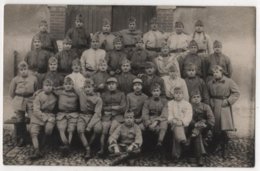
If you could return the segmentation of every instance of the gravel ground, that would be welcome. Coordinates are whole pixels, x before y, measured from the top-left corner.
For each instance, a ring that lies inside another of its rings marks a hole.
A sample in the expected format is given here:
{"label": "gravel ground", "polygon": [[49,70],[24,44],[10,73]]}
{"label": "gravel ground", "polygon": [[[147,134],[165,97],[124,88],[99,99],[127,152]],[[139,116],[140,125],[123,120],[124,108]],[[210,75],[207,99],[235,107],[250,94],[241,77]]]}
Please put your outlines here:
{"label": "gravel ground", "polygon": [[[28,158],[29,154],[33,151],[32,145],[28,145],[25,147],[17,148],[19,147],[14,148],[14,144],[10,142],[11,138],[10,132],[4,131],[3,159],[4,165],[38,165],[55,166],[59,165],[68,166],[109,166],[112,160],[109,158],[102,159],[95,157],[87,161],[82,158],[83,152],[80,148],[73,150],[68,157],[61,157],[60,152],[56,149],[47,148],[45,152],[45,156],[41,159],[36,161],[30,161]],[[222,159],[219,152],[215,154],[211,154],[205,157],[205,167],[254,167],[254,138],[250,137],[244,138],[239,138],[233,135],[230,142],[228,151],[229,159],[225,160]],[[143,154],[136,161],[134,165],[137,166],[163,166],[186,167],[196,167],[196,164],[193,162],[188,162],[187,159],[181,159],[177,164],[171,161],[165,160],[159,160],[163,156],[158,152],[150,152]],[[122,163],[121,166],[126,166],[128,163]],[[10,151],[15,151],[11,156],[10,155]]]}

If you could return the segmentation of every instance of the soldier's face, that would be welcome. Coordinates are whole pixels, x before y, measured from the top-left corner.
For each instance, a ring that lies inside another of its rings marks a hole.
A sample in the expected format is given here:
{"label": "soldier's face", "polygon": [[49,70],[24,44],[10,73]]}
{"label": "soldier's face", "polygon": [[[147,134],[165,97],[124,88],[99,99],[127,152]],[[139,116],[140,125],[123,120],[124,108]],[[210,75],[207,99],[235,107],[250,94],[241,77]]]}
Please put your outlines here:
{"label": "soldier's face", "polygon": [[176,72],[178,71],[169,71],[169,76],[173,79],[177,78],[178,73]]}
{"label": "soldier's face", "polygon": [[194,77],[195,77],[196,73],[196,72],[195,68],[191,68],[189,69],[188,69],[186,73],[187,73],[187,76],[191,78]]}
{"label": "soldier's face", "polygon": [[76,73],[80,72],[81,66],[78,64],[73,64],[72,67],[73,72],[77,72]]}
{"label": "soldier's face", "polygon": [[155,68],[153,67],[148,67],[150,68],[146,68],[145,70],[148,75],[153,75],[155,72]]}
{"label": "soldier's face", "polygon": [[198,49],[198,47],[194,45],[195,46],[190,46],[189,49],[190,53],[194,54],[197,53]]}
{"label": "soldier's face", "polygon": [[136,23],[135,22],[131,22],[131,24],[130,22],[128,26],[129,30],[134,31],[136,28]]}
{"label": "soldier's face", "polygon": [[143,48],[144,44],[142,41],[140,41],[136,43],[136,47],[139,49]]}
{"label": "soldier's face", "polygon": [[106,63],[103,63],[99,65],[99,70],[103,72],[107,71],[107,67],[108,67]]}
{"label": "soldier's face", "polygon": [[196,104],[200,103],[201,99],[201,97],[198,93],[198,95],[193,95],[191,98],[191,103]]}
{"label": "soldier's face", "polygon": [[161,93],[161,92],[160,88],[156,88],[151,91],[153,92],[151,92],[153,97],[160,97]]}
{"label": "soldier's face", "polygon": [[182,27],[184,26],[179,26],[175,27],[175,29],[177,34],[181,34],[182,33],[184,28]]}
{"label": "soldier's face", "polygon": [[34,40],[33,44],[36,49],[41,48],[41,41],[36,39],[37,40]]}
{"label": "soldier's face", "polygon": [[134,116],[132,115],[128,115],[124,117],[125,119],[125,124],[129,126],[130,126],[134,124]]}
{"label": "soldier's face", "polygon": [[221,71],[219,70],[214,70],[213,73],[213,77],[216,79],[221,79],[223,75]]}
{"label": "soldier's face", "polygon": [[28,69],[26,68],[21,68],[20,67],[19,72],[22,77],[27,77],[28,75]]}
{"label": "soldier's face", "polygon": [[120,42],[116,42],[114,45],[115,49],[117,50],[121,50],[122,46],[122,43]]}
{"label": "soldier's face", "polygon": [[123,73],[124,71],[125,73],[130,71],[131,67],[129,63],[125,63],[127,64],[122,64],[121,68]]}
{"label": "soldier's face", "polygon": [[49,66],[50,71],[57,71],[58,66],[57,63],[50,63]]}
{"label": "soldier's face", "polygon": [[39,27],[40,31],[43,32],[47,32],[48,28],[48,25],[46,24],[41,24]]}
{"label": "soldier's face", "polygon": [[104,25],[102,28],[103,32],[107,32],[106,33],[111,31],[111,26],[109,25]]}
{"label": "soldier's face", "polygon": [[107,85],[109,91],[115,91],[117,88],[117,83],[113,82],[109,82]]}
{"label": "soldier's face", "polygon": [[92,39],[91,46],[93,49],[98,49],[100,45],[99,46],[99,41],[93,40]]}
{"label": "soldier's face", "polygon": [[64,43],[63,45],[63,49],[66,50],[72,49],[71,48],[72,45],[68,43]]}
{"label": "soldier's face", "polygon": [[94,87],[91,85],[88,85],[84,86],[84,92],[87,94],[92,94],[94,91]]}
{"label": "soldier's face", "polygon": [[220,47],[214,47],[213,49],[215,53],[221,53],[222,52],[222,48]]}
{"label": "soldier's face", "polygon": [[43,88],[44,92],[48,94],[52,92],[53,86],[49,84],[45,84],[47,85],[43,85]]}
{"label": "soldier's face", "polygon": [[179,101],[181,101],[182,100],[184,96],[182,91],[178,90],[176,92],[175,90],[173,97],[174,95],[174,100]]}
{"label": "soldier's face", "polygon": [[65,82],[63,85],[65,91],[71,91],[73,88],[73,84],[70,82]]}
{"label": "soldier's face", "polygon": [[154,32],[155,31],[158,29],[158,24],[157,23],[153,23],[152,25],[151,23],[151,28]]}
{"label": "soldier's face", "polygon": [[76,20],[75,23],[76,28],[81,28],[83,26],[83,22],[79,20]]}
{"label": "soldier's face", "polygon": [[204,31],[204,27],[202,26],[195,26],[195,31],[199,33],[202,33],[200,32]]}
{"label": "soldier's face", "polygon": [[168,55],[170,50],[169,51],[169,47],[165,46],[161,48],[162,55]]}
{"label": "soldier's face", "polygon": [[140,92],[142,89],[142,84],[140,83],[134,83],[133,88],[134,91],[136,92]]}

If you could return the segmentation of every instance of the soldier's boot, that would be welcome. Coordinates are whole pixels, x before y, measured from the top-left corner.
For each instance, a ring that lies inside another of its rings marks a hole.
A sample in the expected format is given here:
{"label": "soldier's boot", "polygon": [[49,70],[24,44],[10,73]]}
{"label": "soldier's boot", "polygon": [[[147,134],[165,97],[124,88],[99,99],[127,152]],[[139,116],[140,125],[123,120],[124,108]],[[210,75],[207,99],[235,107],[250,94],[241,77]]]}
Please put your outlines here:
{"label": "soldier's boot", "polygon": [[62,156],[65,157],[69,155],[70,147],[68,144],[64,144],[66,145],[60,147],[61,153],[62,151]]}
{"label": "soldier's boot", "polygon": [[28,157],[32,160],[36,160],[39,159],[43,157],[42,154],[39,149],[35,149],[32,155],[31,155]]}
{"label": "soldier's boot", "polygon": [[197,157],[197,164],[199,167],[204,166],[204,163],[203,158],[204,157],[201,156]]}
{"label": "soldier's boot", "polygon": [[84,159],[87,160],[91,158],[91,150],[89,146],[87,147],[86,148],[84,156]]}
{"label": "soldier's boot", "polygon": [[26,133],[26,124],[22,122],[18,122],[20,123],[16,123],[16,134],[17,132],[16,139],[17,137],[16,146],[18,147],[22,147],[26,145],[26,139],[25,141]]}

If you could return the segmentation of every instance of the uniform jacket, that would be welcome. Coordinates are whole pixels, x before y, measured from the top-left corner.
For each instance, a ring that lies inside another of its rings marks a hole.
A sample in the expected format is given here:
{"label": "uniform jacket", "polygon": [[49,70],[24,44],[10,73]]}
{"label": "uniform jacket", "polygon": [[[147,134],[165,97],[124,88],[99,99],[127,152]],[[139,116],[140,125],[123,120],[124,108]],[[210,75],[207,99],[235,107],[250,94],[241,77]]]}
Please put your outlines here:
{"label": "uniform jacket", "polygon": [[63,50],[57,53],[55,56],[57,58],[58,62],[58,71],[64,73],[68,74],[72,72],[72,62],[74,59],[79,58],[78,54],[74,50],[70,49],[71,50]]}
{"label": "uniform jacket", "polygon": [[85,29],[84,27],[80,28],[71,28],[67,31],[66,36],[67,37],[69,37],[72,41],[72,48],[79,48],[88,49],[90,46],[90,39],[91,41],[90,35]]}
{"label": "uniform jacket", "polygon": [[[81,60],[82,70],[85,71],[87,69],[94,70],[92,71],[97,71],[98,69],[98,67],[100,60],[105,60],[106,53],[103,49],[99,49],[95,50],[91,48],[89,49],[84,51],[81,57],[81,58],[80,62]],[[89,68],[85,65],[90,65],[90,68]]]}
{"label": "uniform jacket", "polygon": [[108,61],[108,71],[115,71],[119,69],[120,70],[121,70],[121,66],[122,62],[123,61],[127,59],[127,54],[122,50],[114,50],[110,51],[106,53],[106,58],[105,56],[107,63]]}
{"label": "uniform jacket", "polygon": [[161,77],[164,76],[169,75],[168,72],[168,68],[173,65],[175,65],[177,69],[179,78],[181,75],[179,64],[177,57],[172,55],[167,56],[169,57],[165,57],[159,56],[154,59],[155,65],[156,63],[157,70],[159,74]]}
{"label": "uniform jacket", "polygon": [[99,71],[95,73],[92,77],[92,79],[94,82],[96,90],[99,90],[98,86],[101,84],[107,85],[106,84],[107,79],[111,76],[106,72],[103,72]]}
{"label": "uniform jacket", "polygon": [[135,45],[136,43],[136,39],[137,37],[141,37],[142,36],[142,32],[140,30],[130,31],[129,29],[126,29],[122,30],[116,33],[117,35],[121,36],[123,40],[123,44],[126,45]]}
{"label": "uniform jacket", "polygon": [[143,37],[143,40],[146,47],[151,48],[161,48],[161,46],[163,42],[164,40],[165,42],[166,37],[163,33],[158,30],[155,31],[151,30],[147,32],[146,32]]}
{"label": "uniform jacket", "polygon": [[[56,53],[58,52],[58,46],[56,40],[52,37],[50,33],[46,32],[38,32],[35,36],[39,37],[42,45],[42,47],[41,45],[42,49],[46,50],[55,54]],[[31,50],[34,50],[33,41],[33,39],[31,45]]]}
{"label": "uniform jacket", "polygon": [[101,49],[103,49],[107,51],[113,50],[114,46],[113,44],[113,40],[116,38],[114,34],[110,33],[97,32],[94,36],[97,36],[99,39]]}
{"label": "uniform jacket", "polygon": [[132,89],[133,85],[132,84],[133,80],[137,77],[135,76],[129,72],[127,73],[121,73],[121,74],[116,76],[116,77],[118,81],[118,89],[125,93],[126,94],[130,93],[131,91],[132,93]]}
{"label": "uniform jacket", "polygon": [[70,77],[73,81],[74,85],[74,89],[77,90],[81,89],[84,85],[85,79],[86,79],[80,72],[76,73],[77,72],[73,72],[66,77]]}
{"label": "uniform jacket", "polygon": [[199,33],[195,32],[194,32],[193,36],[192,34],[191,40],[195,40],[197,42],[199,49],[207,50],[206,51],[207,54],[211,54],[213,52],[212,43],[210,36],[204,32]]}
{"label": "uniform jacket", "polygon": [[169,46],[171,50],[183,49],[187,49],[189,45],[190,39],[189,35],[188,35],[184,33],[178,34],[175,32],[171,34],[170,34],[167,41],[167,45]]}
{"label": "uniform jacket", "polygon": [[152,85],[156,83],[160,85],[161,89],[161,95],[165,95],[165,91],[164,80],[160,77],[156,76],[158,75],[152,75],[154,76],[150,77],[149,76],[145,74],[145,76],[144,74],[141,78],[143,82],[143,91],[146,95],[150,96],[152,95],[150,90]]}
{"label": "uniform jacket", "polygon": [[43,86],[43,81],[47,79],[49,79],[53,82],[53,86],[56,87],[62,86],[63,85],[63,81],[64,77],[59,73],[58,72],[54,72],[48,71],[44,76],[41,81],[40,79],[39,81],[40,85],[39,85],[41,89]]}
{"label": "uniform jacket", "polygon": [[127,93],[126,102],[126,111],[128,111],[129,110],[134,112],[135,116],[136,120],[137,119],[141,118],[142,114],[142,109],[145,101],[148,97],[144,93],[138,94],[137,94],[133,92],[132,92],[128,94]]}

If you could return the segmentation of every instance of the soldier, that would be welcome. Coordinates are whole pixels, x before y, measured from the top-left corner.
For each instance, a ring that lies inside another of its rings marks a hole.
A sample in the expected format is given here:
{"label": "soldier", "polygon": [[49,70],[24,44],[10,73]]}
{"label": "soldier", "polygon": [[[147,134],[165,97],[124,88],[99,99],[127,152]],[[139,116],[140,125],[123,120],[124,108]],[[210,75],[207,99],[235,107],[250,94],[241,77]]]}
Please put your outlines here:
{"label": "soldier", "polygon": [[[40,31],[34,36],[38,36],[40,40],[42,43],[42,49],[43,49],[52,53],[56,54],[58,52],[58,48],[56,40],[50,35],[52,34],[48,33],[48,24],[46,20],[41,20],[39,24],[39,27]],[[35,49],[34,48],[34,47],[33,43],[34,45],[33,41],[34,42],[32,39],[31,46],[31,50]]]}
{"label": "soldier", "polygon": [[57,58],[58,62],[58,70],[63,76],[64,77],[66,76],[72,72],[72,61],[75,59],[79,58],[78,53],[77,55],[76,51],[71,49],[72,43],[71,39],[67,38],[66,37],[63,41],[63,47],[62,51],[58,52],[55,56]]}
{"label": "soldier", "polygon": [[92,76],[98,69],[98,65],[100,60],[105,60],[106,52],[105,50],[101,49],[100,48],[100,42],[98,37],[92,37],[91,44],[91,48],[87,50],[84,51],[81,57],[80,62],[81,60],[82,72],[85,77],[87,77]]}
{"label": "soldier", "polygon": [[[79,97],[80,106],[80,110],[79,117],[77,121],[77,131],[80,139],[85,149],[85,153],[84,157],[87,161],[91,156],[91,151],[90,146],[93,142],[96,137],[101,134],[102,130],[101,118],[102,104],[103,106],[102,100],[97,93],[94,92],[94,84],[93,80],[89,79],[86,79],[84,83],[84,87],[78,91],[77,92],[77,93]],[[88,141],[85,134],[87,132],[89,135],[92,131],[93,133],[89,142]]]}
{"label": "soldier", "polygon": [[[119,158],[118,158],[111,163],[111,165],[115,165],[119,164],[124,161],[130,159],[130,160],[134,158],[138,153],[140,153],[141,149],[142,141],[143,143],[141,128],[140,130],[139,126],[134,123],[134,113],[132,112],[126,112],[124,115],[124,123],[119,126],[113,133],[109,138],[109,152],[119,156]],[[134,164],[134,161],[130,162]]]}
{"label": "soldier", "polygon": [[178,57],[179,58],[185,56],[185,55],[187,52],[190,40],[190,39],[189,35],[185,34],[183,30],[184,30],[184,26],[182,22],[181,21],[177,21],[176,23],[175,21],[175,32],[173,33],[168,37],[167,44],[168,45],[170,49],[170,53],[174,56]]}
{"label": "soldier", "polygon": [[233,113],[232,109],[232,105],[239,99],[240,93],[239,89],[237,85],[232,79],[228,78],[224,75],[224,71],[222,67],[217,65],[213,67],[212,66],[213,75],[213,79],[208,82],[208,85],[210,97],[210,104],[212,108],[215,117],[215,121],[214,138],[216,138],[212,141],[218,146],[220,142],[221,148],[222,156],[225,160],[227,154],[226,153],[226,147],[228,144],[229,137],[228,136],[228,131],[233,131],[237,129],[235,129]]}
{"label": "soldier", "polygon": [[126,29],[122,30],[117,33],[116,34],[122,37],[124,46],[126,52],[129,56],[134,49],[136,44],[136,37],[142,37],[142,33],[141,31],[136,29],[136,19],[134,17],[130,17],[128,20],[128,29]]}
{"label": "soldier", "polygon": [[191,39],[196,41],[198,45],[198,55],[205,58],[206,57],[210,54],[211,54],[213,49],[212,48],[212,44],[211,39],[209,35],[205,33],[204,29],[204,25],[202,21],[201,20],[197,20],[195,23],[195,30],[193,34]]}
{"label": "soldier", "polygon": [[100,43],[100,48],[106,50],[104,51],[109,51],[114,49],[114,47],[113,42],[115,38],[116,38],[114,34],[111,33],[111,25],[110,21],[106,18],[103,19],[102,27],[102,31],[100,32],[95,33],[95,35],[93,35],[99,37]]}
{"label": "soldier", "polygon": [[34,92],[38,89],[38,83],[37,79],[34,75],[30,75],[28,72],[28,66],[26,62],[23,61],[18,64],[19,75],[12,79],[9,89],[9,93],[12,99],[12,104],[16,117],[16,122],[14,125],[15,130],[14,130],[16,138],[16,146],[20,147],[24,145],[25,145],[25,140],[27,129],[26,131],[25,115],[27,112],[28,117],[31,117],[33,109],[33,104],[32,106]]}
{"label": "soldier", "polygon": [[43,83],[43,90],[38,92],[38,95],[37,93],[33,102],[33,112],[31,116],[30,125],[30,132],[34,149],[34,152],[30,157],[31,160],[35,160],[40,158],[43,156],[42,155],[39,143],[38,137],[41,131],[44,130],[43,137],[41,140],[41,145],[45,146],[47,141],[52,133],[55,125],[55,119],[54,110],[57,102],[57,98],[56,97],[53,93],[53,83],[52,81],[47,79]]}
{"label": "soldier", "polygon": [[69,37],[72,41],[72,49],[75,49],[79,57],[80,56],[81,56],[83,51],[89,48],[90,47],[90,43],[91,37],[90,39],[90,34],[85,30],[83,20],[83,16],[81,14],[77,14],[79,15],[76,15],[75,23],[75,27],[70,28],[67,32],[66,35],[66,37]]}

